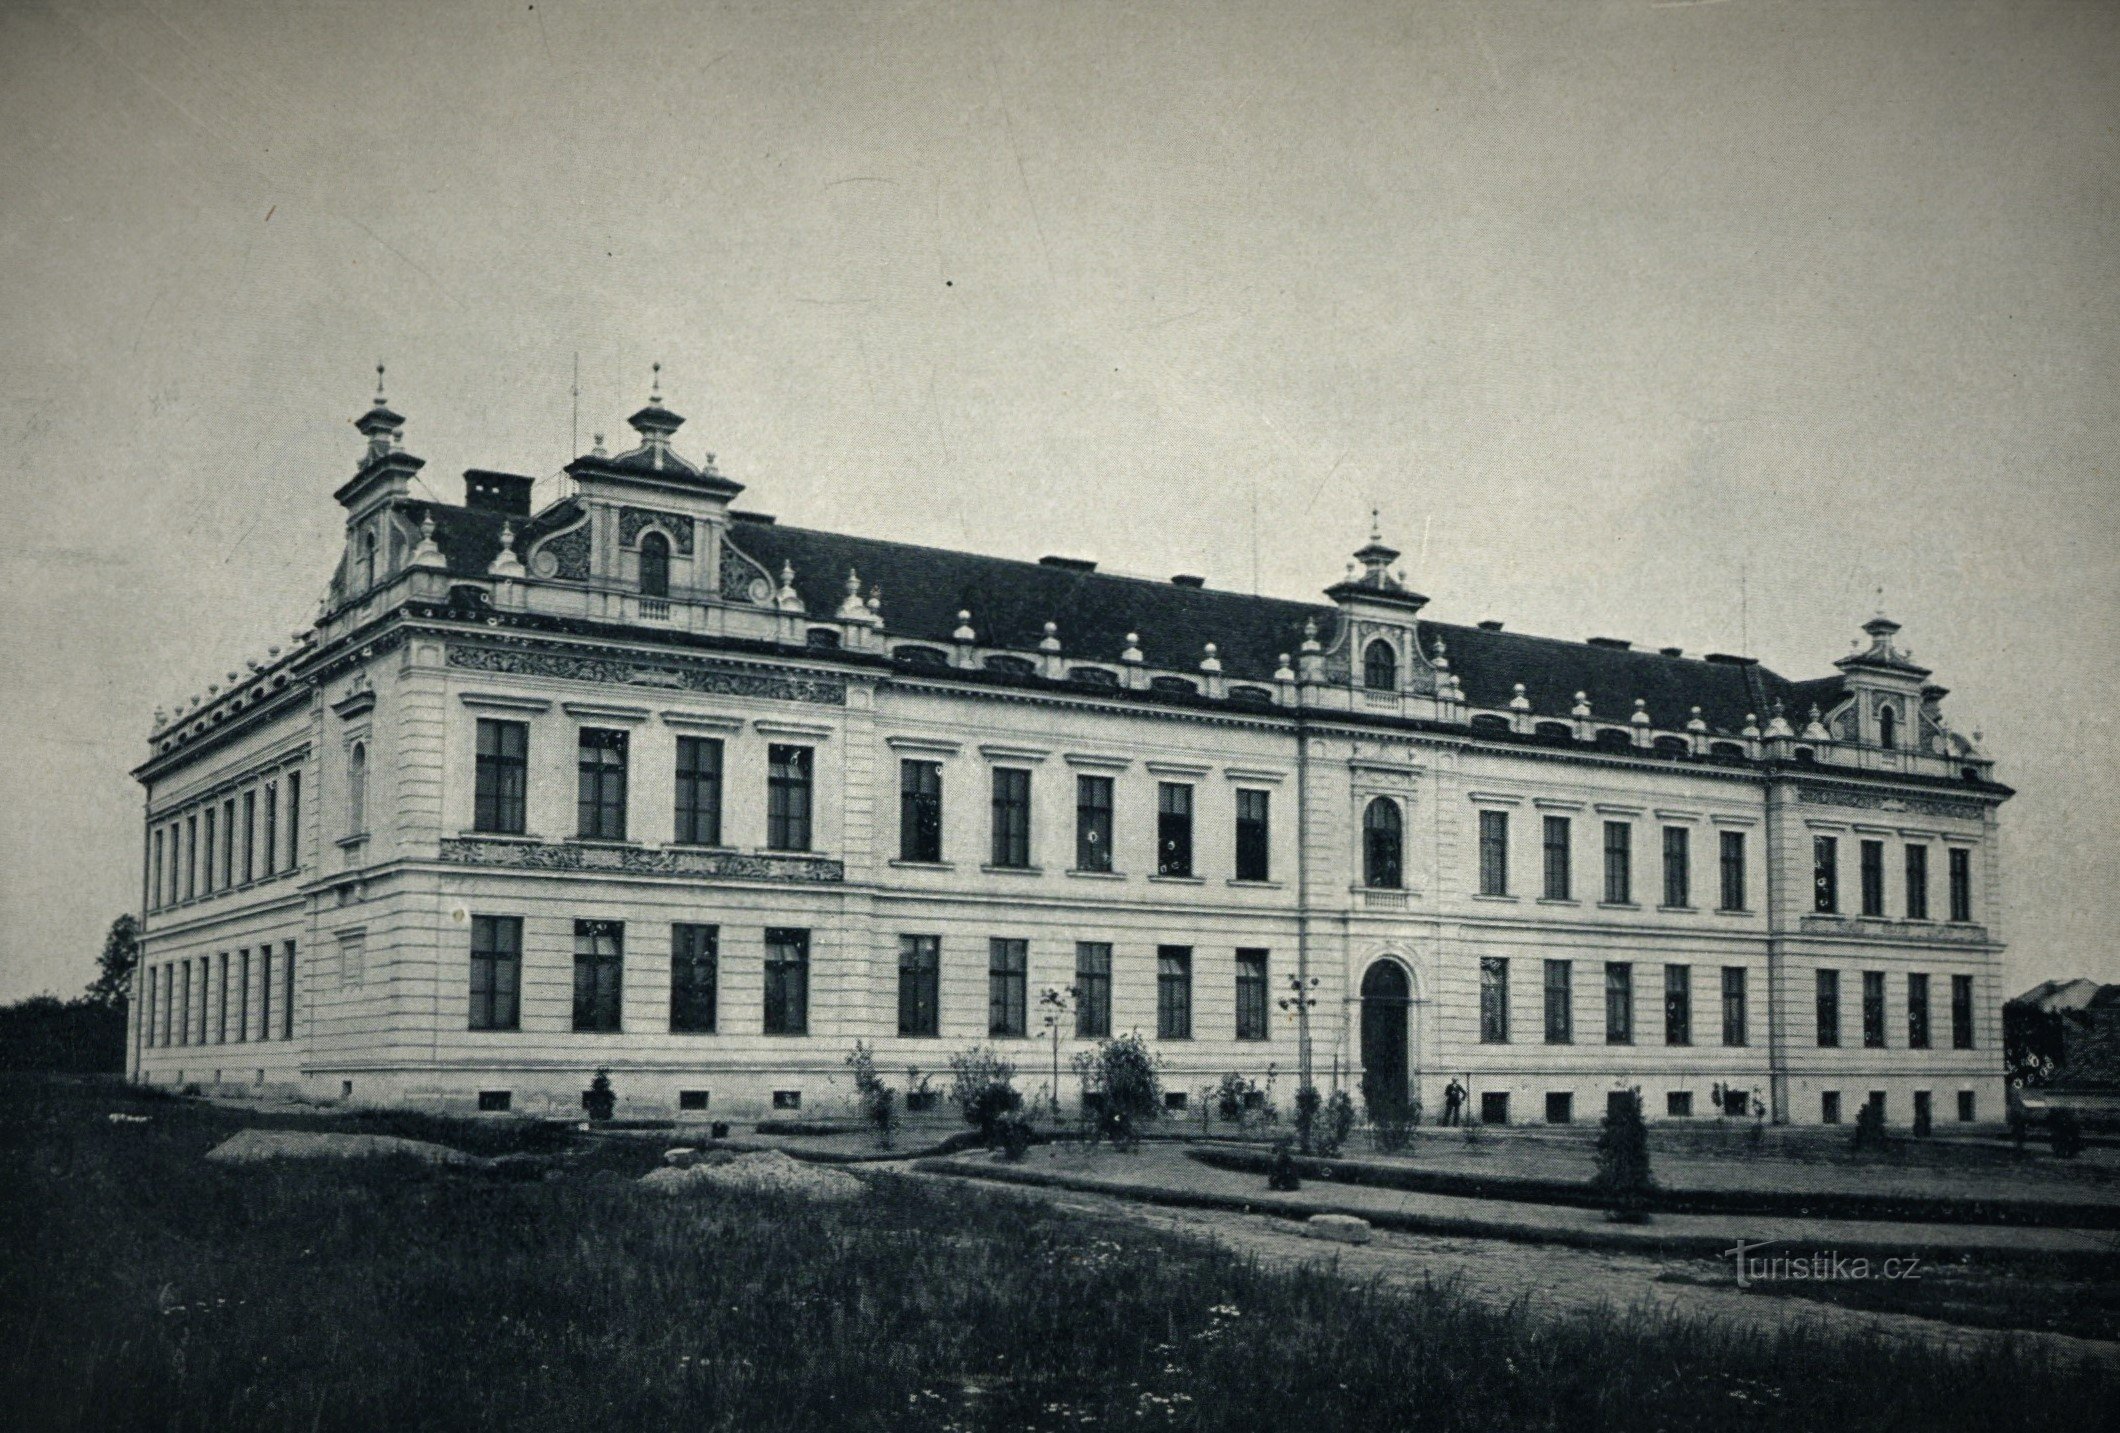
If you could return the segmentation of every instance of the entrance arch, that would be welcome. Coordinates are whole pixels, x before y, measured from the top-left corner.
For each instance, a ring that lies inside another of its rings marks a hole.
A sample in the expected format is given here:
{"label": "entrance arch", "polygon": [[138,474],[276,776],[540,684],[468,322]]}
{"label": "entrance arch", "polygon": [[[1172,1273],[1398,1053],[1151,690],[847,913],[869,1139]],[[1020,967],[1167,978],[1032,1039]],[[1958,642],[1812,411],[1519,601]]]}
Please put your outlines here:
{"label": "entrance arch", "polygon": [[1361,981],[1361,1022],[1360,1049],[1364,1098],[1371,1105],[1403,1105],[1408,1098],[1410,1012],[1412,1004],[1411,982],[1404,966],[1392,959],[1379,959],[1371,964]]}

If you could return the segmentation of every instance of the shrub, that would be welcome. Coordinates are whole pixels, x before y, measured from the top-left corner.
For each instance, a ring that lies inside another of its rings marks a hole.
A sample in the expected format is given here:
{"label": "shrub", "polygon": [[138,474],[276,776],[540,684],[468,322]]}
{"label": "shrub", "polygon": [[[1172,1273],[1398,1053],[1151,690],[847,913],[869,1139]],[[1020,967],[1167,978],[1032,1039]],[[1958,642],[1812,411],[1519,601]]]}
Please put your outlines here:
{"label": "shrub", "polygon": [[1304,1154],[1313,1153],[1316,1144],[1318,1131],[1318,1118],[1322,1102],[1320,1094],[1313,1084],[1306,1083],[1300,1087],[1295,1098],[1297,1131],[1299,1147]]}
{"label": "shrub", "polygon": [[1276,1142],[1273,1160],[1268,1177],[1268,1189],[1279,1192],[1292,1192],[1300,1189],[1300,1179],[1293,1159],[1289,1140],[1284,1138]]}
{"label": "shrub", "polygon": [[1224,1074],[1211,1091],[1211,1101],[1215,1116],[1226,1123],[1241,1124],[1247,1119],[1251,1105],[1251,1097],[1258,1092],[1258,1085],[1235,1071]]}
{"label": "shrub", "polygon": [[2074,1111],[2069,1109],[2052,1110],[2047,1119],[2048,1132],[2053,1155],[2062,1158],[2075,1158],[2084,1149],[2084,1140],[2080,1120]]}
{"label": "shrub", "polygon": [[1402,1087],[1382,1085],[1366,1076],[1363,1081],[1363,1099],[1374,1148],[1388,1153],[1404,1150],[1411,1141],[1412,1130],[1418,1121],[1418,1105],[1407,1097]]}
{"label": "shrub", "polygon": [[1866,1101],[1858,1112],[1854,1130],[1853,1148],[1858,1151],[1871,1148],[1882,1148],[1887,1142],[1887,1138],[1882,1105],[1875,1101]]}
{"label": "shrub", "polygon": [[949,1060],[952,1077],[950,1099],[959,1109],[967,1123],[976,1127],[989,1147],[996,1141],[1000,1118],[1020,1109],[1023,1097],[1012,1087],[1017,1068],[1014,1063],[989,1047],[974,1046],[969,1049],[952,1054]]}
{"label": "shrub", "polygon": [[1082,1083],[1084,1110],[1096,1112],[1091,1136],[1108,1138],[1119,1147],[1131,1147],[1140,1126],[1156,1118],[1161,1108],[1160,1060],[1137,1032],[1103,1041],[1094,1049],[1074,1056],[1074,1068]]}
{"label": "shrub", "polygon": [[615,1112],[615,1095],[607,1068],[599,1068],[594,1074],[589,1087],[584,1096],[583,1104],[590,1120],[596,1122],[609,1121]]}
{"label": "shrub", "polygon": [[1356,1113],[1353,1100],[1345,1090],[1335,1089],[1325,1104],[1321,1128],[1317,1132],[1317,1152],[1324,1157],[1334,1157],[1340,1152],[1356,1123]]}
{"label": "shrub", "polygon": [[1653,1187],[1647,1137],[1638,1087],[1625,1091],[1609,1105],[1596,1146],[1596,1171],[1591,1184],[1608,1196],[1612,1218],[1622,1222],[1643,1222],[1646,1218],[1647,1193]]}
{"label": "shrub", "polygon": [[897,1095],[876,1072],[872,1049],[863,1041],[857,1041],[845,1060],[852,1074],[862,1117],[875,1129],[881,1148],[890,1149],[898,1122]]}
{"label": "shrub", "polygon": [[995,1125],[994,1142],[1009,1162],[1021,1162],[1026,1156],[1033,1139],[1033,1130],[1029,1119],[1020,1113],[1012,1111],[999,1118]]}

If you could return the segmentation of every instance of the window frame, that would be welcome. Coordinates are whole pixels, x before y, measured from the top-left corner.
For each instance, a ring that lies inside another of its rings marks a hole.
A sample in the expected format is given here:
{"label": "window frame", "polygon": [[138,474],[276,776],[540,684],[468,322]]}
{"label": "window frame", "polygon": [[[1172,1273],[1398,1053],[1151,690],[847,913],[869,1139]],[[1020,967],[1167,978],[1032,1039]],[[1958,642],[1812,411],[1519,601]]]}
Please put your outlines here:
{"label": "window frame", "polygon": [[902,1038],[938,1038],[940,1034],[940,962],[939,935],[900,933],[897,974],[897,1033]]}
{"label": "window frame", "polygon": [[1678,825],[1667,825],[1663,828],[1663,907],[1670,909],[1684,910],[1692,908],[1691,891],[1690,828]]}
{"label": "window frame", "polygon": [[1542,822],[1543,882],[1543,898],[1547,900],[1572,901],[1572,819],[1566,815],[1546,814]]}
{"label": "window frame", "polygon": [[622,728],[583,726],[577,730],[577,837],[586,840],[626,841],[630,758],[630,733]]}
{"label": "window frame", "polygon": [[1633,961],[1606,961],[1604,965],[1605,979],[1606,1045],[1634,1045],[1634,998]]}
{"label": "window frame", "polygon": [[711,923],[672,922],[670,940],[670,970],[669,1031],[674,1034],[718,1034],[719,960],[719,926]]}
{"label": "window frame", "polygon": [[727,755],[723,738],[680,734],[676,740],[673,786],[673,837],[675,844],[718,848],[724,844],[723,821]]}
{"label": "window frame", "polygon": [[814,848],[815,834],[814,823],[816,768],[814,746],[776,743],[768,746],[767,819],[767,849],[778,852],[807,853]]}
{"label": "window frame", "polygon": [[1886,914],[1886,895],[1884,871],[1884,840],[1865,838],[1860,841],[1858,847],[1861,914],[1864,918],[1884,918]]}
{"label": "window frame", "polygon": [[1830,835],[1813,835],[1813,850],[1814,914],[1837,914],[1839,910],[1838,865],[1838,838]]}
{"label": "window frame", "polygon": [[624,960],[624,922],[578,919],[574,923],[573,1002],[571,1028],[574,1033],[623,1034]]}
{"label": "window frame", "polygon": [[1387,796],[1375,796],[1365,805],[1362,819],[1363,841],[1363,884],[1366,889],[1387,890],[1404,890],[1403,841],[1404,821],[1396,800]]}
{"label": "window frame", "polygon": [[762,1033],[769,1036],[798,1037],[809,1035],[809,979],[811,952],[811,932],[806,928],[767,928],[764,933],[764,996],[762,1004]]}
{"label": "window frame", "polygon": [[1075,871],[1108,875],[1114,871],[1113,844],[1115,785],[1113,776],[1094,773],[1076,773],[1076,834]]}
{"label": "window frame", "polygon": [[1509,979],[1509,957],[1480,957],[1479,1044],[1510,1044]]}
{"label": "window frame", "polygon": [[473,914],[471,921],[467,999],[467,1030],[483,1032],[520,1030],[522,917]]}
{"label": "window frame", "polygon": [[1020,937],[989,937],[988,994],[989,1038],[1024,1038],[1028,1032],[1028,940]]}
{"label": "window frame", "polygon": [[1888,998],[1885,971],[1862,971],[1862,1005],[1863,1049],[1888,1049],[1888,1021],[1887,1010]]}
{"label": "window frame", "polygon": [[1026,767],[996,765],[990,769],[990,866],[996,869],[1033,870],[1031,855],[1032,771]]}
{"label": "window frame", "polygon": [[1718,850],[1720,882],[1720,912],[1746,911],[1747,860],[1746,833],[1740,830],[1724,830],[1719,833]]}
{"label": "window frame", "polygon": [[1509,815],[1507,811],[1484,809],[1479,811],[1478,830],[1479,874],[1479,894],[1486,897],[1505,897],[1509,896]]}
{"label": "window frame", "polygon": [[1933,1027],[1931,1003],[1930,977],[1927,972],[1909,972],[1907,976],[1907,1023],[1908,1049],[1928,1050],[1932,1047]]}
{"label": "window frame", "polygon": [[1109,1038],[1111,1031],[1111,1010],[1113,947],[1111,942],[1076,941],[1075,991],[1076,1038],[1093,1039]]}
{"label": "window frame", "polygon": [[1693,1046],[1691,965],[1667,962],[1664,966],[1664,1044],[1668,1047],[1686,1048]]}
{"label": "window frame", "polygon": [[1271,879],[1271,791],[1261,788],[1238,787],[1235,792],[1234,855],[1235,880],[1267,883]]}
{"label": "window frame", "polygon": [[1270,949],[1265,948],[1241,947],[1236,949],[1234,965],[1235,1000],[1235,1039],[1242,1041],[1263,1041],[1269,1038]]}
{"label": "window frame", "polygon": [[636,551],[639,596],[666,599],[670,596],[670,564],[672,544],[669,538],[658,530],[650,529],[641,534]]}
{"label": "window frame", "polygon": [[941,761],[922,758],[901,758],[899,765],[899,861],[921,864],[938,864],[942,862],[943,769]]}
{"label": "window frame", "polygon": [[1969,974],[1952,974],[1951,979],[1952,1049],[1957,1050],[1969,1050],[1975,1048],[1975,994],[1974,977]]}
{"label": "window frame", "polygon": [[1633,905],[1631,878],[1632,822],[1609,820],[1604,822],[1604,904],[1622,906]]}
{"label": "window frame", "polygon": [[480,833],[524,835],[527,821],[528,726],[527,722],[479,717],[474,731],[474,799],[473,830]]}
{"label": "window frame", "polygon": [[1548,1045],[1568,1045],[1573,1043],[1572,976],[1572,960],[1547,958],[1543,963],[1543,991],[1544,1043]]}
{"label": "window frame", "polygon": [[1971,923],[1973,919],[1972,873],[1971,848],[1962,846],[1949,846],[1947,859],[1950,921],[1954,923]]}
{"label": "window frame", "polygon": [[1190,879],[1195,878],[1193,833],[1194,815],[1194,785],[1183,782],[1163,781],[1158,783],[1157,800],[1157,876]]}
{"label": "window frame", "polygon": [[1836,968],[1819,968],[1814,971],[1814,988],[1815,1043],[1817,1048],[1837,1049],[1841,1047],[1840,992],[1840,971]]}
{"label": "window frame", "polygon": [[1907,920],[1929,920],[1929,848],[1926,843],[1910,842],[1903,847],[1903,869],[1904,887],[1903,906]]}
{"label": "window frame", "polygon": [[1157,1039],[1162,1040],[1189,1040],[1193,1038],[1192,995],[1193,946],[1159,945],[1157,949]]}
{"label": "window frame", "polygon": [[1723,1037],[1722,1043],[1725,1048],[1743,1048],[1749,1045],[1748,971],[1743,966],[1723,966],[1721,981]]}
{"label": "window frame", "polygon": [[1398,688],[1398,654],[1392,642],[1382,637],[1375,637],[1365,645],[1363,657],[1363,677],[1365,690],[1379,692],[1396,692]]}

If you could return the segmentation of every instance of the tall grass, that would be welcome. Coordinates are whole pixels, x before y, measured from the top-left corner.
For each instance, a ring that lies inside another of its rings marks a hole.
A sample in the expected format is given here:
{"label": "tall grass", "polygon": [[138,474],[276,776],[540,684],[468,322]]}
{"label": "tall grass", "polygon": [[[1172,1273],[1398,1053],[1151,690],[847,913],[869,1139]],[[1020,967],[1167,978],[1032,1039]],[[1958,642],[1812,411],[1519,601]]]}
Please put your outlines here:
{"label": "tall grass", "polygon": [[1352,1286],[1326,1273],[1270,1272],[1223,1252],[1103,1224],[1004,1196],[882,1176],[862,1202],[829,1207],[731,1195],[663,1201],[612,1174],[528,1184],[488,1183],[403,1167],[292,1165],[223,1170],[198,1159],[240,1117],[182,1102],[140,1104],[148,1125],[109,1124],[118,1093],[11,1083],[0,1087],[0,1402],[12,1427],[105,1429],[390,1428],[1024,1429],[1713,1428],[1980,1428],[2100,1426],[2119,1388],[2111,1377],[2004,1346],[1965,1356],[1799,1333],[1761,1339],[1682,1319],[1620,1314],[1591,1319],[1487,1309],[1447,1287],[1409,1295]]}

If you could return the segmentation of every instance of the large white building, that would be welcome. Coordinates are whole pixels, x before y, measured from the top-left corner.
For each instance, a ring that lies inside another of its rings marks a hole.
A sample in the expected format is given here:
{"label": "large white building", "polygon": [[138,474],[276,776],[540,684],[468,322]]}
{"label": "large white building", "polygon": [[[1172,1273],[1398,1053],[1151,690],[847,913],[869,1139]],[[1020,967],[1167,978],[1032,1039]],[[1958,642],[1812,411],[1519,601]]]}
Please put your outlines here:
{"label": "large white building", "polygon": [[672,446],[681,420],[656,398],[631,418],[639,445],[569,464],[566,496],[533,511],[531,478],[472,469],[461,507],[420,500],[401,422],[378,395],[357,472],[338,489],[348,542],[313,630],[155,723],[145,764],[142,947],[129,1054],[134,1077],[457,1107],[574,1110],[593,1070],[609,1069],[622,1114],[843,1109],[848,1049],[866,1039],[893,1080],[977,1042],[1009,1047],[1038,1093],[1051,1060],[1044,992],[1063,991],[1062,1058],[1108,1032],[1151,1036],[1173,1091],[1275,1067],[1287,1103],[1306,1025],[1318,1080],[1410,1091],[1433,1117],[1453,1076],[1489,1121],[1594,1119],[1612,1089],[1639,1085],[1651,1118],[1707,1117],[1717,1087],[1757,1094],[1779,1122],[1847,1121],[1874,1093],[1893,1123],[2001,1118],[1999,784],[1881,615],[1830,677],[1791,682],[1750,660],[1434,623],[1376,538],[1317,603],[1101,573],[1086,561],[1009,561],[797,528],[732,508],[742,486]]}

